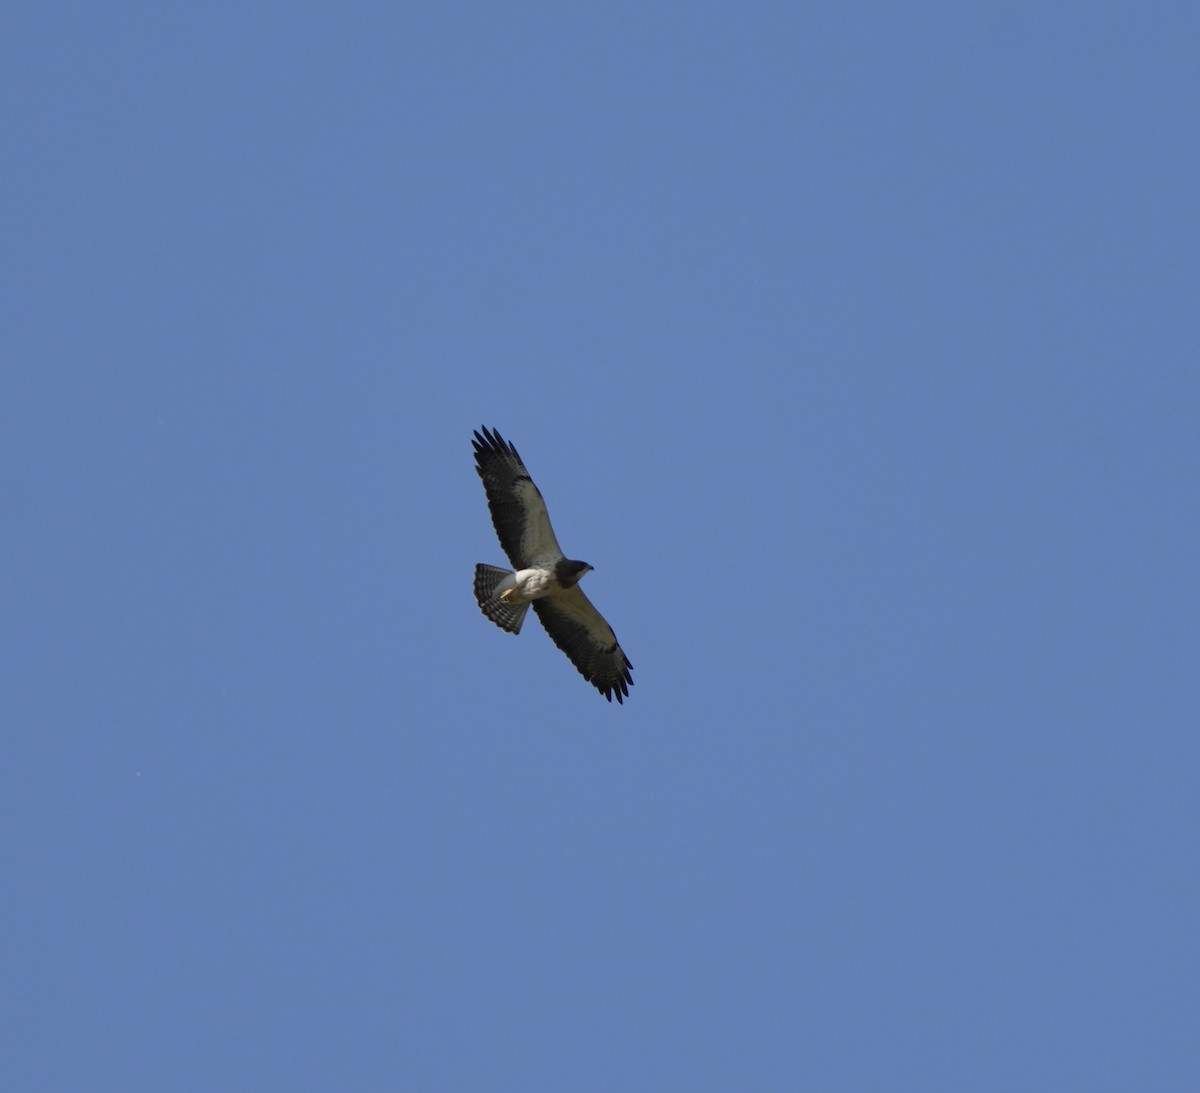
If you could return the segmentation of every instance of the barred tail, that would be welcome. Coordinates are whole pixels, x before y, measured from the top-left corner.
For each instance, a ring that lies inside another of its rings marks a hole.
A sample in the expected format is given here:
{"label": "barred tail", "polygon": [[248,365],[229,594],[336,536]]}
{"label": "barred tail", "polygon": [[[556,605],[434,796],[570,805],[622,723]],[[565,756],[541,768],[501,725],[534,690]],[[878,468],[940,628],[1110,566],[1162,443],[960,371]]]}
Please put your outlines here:
{"label": "barred tail", "polygon": [[515,634],[519,633],[525,616],[529,607],[529,603],[509,604],[503,602],[495,596],[495,590],[504,579],[512,574],[511,570],[483,564],[477,564],[475,569],[474,592],[480,608],[484,614],[502,629]]}

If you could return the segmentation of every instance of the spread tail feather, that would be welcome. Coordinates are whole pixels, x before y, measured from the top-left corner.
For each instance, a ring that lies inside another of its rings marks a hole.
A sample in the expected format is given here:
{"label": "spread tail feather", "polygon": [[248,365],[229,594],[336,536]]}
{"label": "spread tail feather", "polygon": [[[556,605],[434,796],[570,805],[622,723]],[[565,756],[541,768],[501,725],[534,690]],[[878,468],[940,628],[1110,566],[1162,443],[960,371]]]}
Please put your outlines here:
{"label": "spread tail feather", "polygon": [[512,570],[478,563],[475,568],[474,589],[476,598],[483,613],[502,629],[515,634],[519,633],[525,616],[529,608],[529,603],[509,604],[502,602],[494,592],[503,580],[512,574]]}

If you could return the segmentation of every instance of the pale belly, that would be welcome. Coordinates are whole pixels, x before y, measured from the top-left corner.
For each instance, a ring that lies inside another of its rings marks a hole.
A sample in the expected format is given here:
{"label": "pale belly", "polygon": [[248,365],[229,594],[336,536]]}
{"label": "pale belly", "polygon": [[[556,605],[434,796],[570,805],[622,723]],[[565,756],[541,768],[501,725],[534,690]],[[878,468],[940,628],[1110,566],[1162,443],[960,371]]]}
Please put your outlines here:
{"label": "pale belly", "polygon": [[499,589],[501,601],[507,603],[526,603],[545,596],[553,589],[555,583],[553,572],[543,569],[531,568],[518,571],[505,579]]}

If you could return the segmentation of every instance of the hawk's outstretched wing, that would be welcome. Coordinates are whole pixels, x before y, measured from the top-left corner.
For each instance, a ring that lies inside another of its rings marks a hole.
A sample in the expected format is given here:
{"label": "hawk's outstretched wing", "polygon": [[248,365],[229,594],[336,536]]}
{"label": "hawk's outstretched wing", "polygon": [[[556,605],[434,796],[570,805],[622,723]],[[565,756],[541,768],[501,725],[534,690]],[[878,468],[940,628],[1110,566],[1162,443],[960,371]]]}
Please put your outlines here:
{"label": "hawk's outstretched wing", "polygon": [[517,570],[536,565],[551,566],[563,556],[550,522],[544,501],[514,446],[502,438],[499,433],[484,427],[482,433],[475,431],[473,443],[478,474],[483,481],[494,526],[503,549]]}
{"label": "hawk's outstretched wing", "polygon": [[544,627],[554,642],[568,657],[583,676],[611,702],[614,696],[620,704],[628,694],[628,687],[632,684],[631,663],[619,645],[613,630],[580,589],[576,586],[556,595],[535,600],[532,605]]}

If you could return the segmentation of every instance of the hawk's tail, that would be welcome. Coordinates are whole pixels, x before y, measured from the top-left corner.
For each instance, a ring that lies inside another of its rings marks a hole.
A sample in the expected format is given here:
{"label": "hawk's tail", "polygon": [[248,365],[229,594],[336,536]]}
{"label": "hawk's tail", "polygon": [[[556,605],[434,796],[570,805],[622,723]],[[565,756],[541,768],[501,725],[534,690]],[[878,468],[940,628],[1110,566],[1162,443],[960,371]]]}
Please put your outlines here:
{"label": "hawk's tail", "polygon": [[475,568],[474,589],[476,598],[482,612],[502,629],[515,634],[519,633],[525,616],[529,607],[529,603],[509,604],[502,602],[495,594],[496,588],[504,579],[512,574],[511,570],[484,564],[477,564]]}

